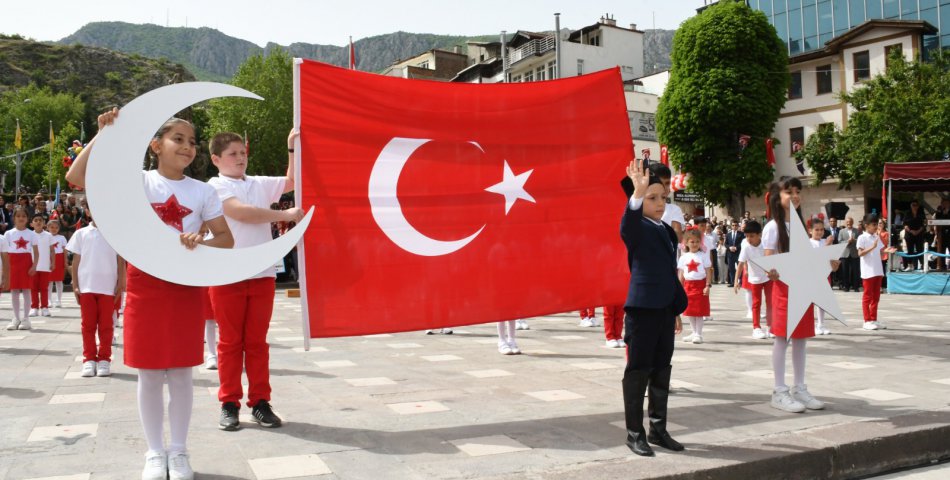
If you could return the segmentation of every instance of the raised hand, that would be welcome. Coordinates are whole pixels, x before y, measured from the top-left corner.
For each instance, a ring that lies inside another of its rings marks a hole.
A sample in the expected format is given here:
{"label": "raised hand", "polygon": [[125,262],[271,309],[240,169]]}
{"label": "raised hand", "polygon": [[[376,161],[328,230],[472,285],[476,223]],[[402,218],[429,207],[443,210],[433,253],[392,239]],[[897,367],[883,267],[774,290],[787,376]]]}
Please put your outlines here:
{"label": "raised hand", "polygon": [[633,198],[643,198],[649,185],[649,172],[644,168],[644,163],[633,159],[627,167],[627,174],[632,181],[634,188]]}
{"label": "raised hand", "polygon": [[98,124],[98,128],[101,130],[104,126],[111,125],[119,114],[119,110],[116,106],[111,109],[99,115],[97,119]]}

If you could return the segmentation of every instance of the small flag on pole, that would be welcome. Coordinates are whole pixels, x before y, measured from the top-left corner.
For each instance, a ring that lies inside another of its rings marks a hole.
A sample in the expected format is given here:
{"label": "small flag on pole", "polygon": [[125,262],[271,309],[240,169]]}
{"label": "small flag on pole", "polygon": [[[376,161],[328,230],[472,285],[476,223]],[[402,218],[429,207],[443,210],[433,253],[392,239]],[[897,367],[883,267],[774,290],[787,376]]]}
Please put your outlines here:
{"label": "small flag on pole", "polygon": [[50,120],[50,125],[49,138],[51,149],[55,143],[55,137],[53,129],[52,123]]}
{"label": "small flag on pole", "polygon": [[351,35],[349,38],[349,68],[352,70],[356,70],[355,48]]}
{"label": "small flag on pole", "polygon": [[16,122],[17,126],[16,127],[14,143],[16,150],[21,150],[22,148],[22,138],[21,131],[18,118]]}

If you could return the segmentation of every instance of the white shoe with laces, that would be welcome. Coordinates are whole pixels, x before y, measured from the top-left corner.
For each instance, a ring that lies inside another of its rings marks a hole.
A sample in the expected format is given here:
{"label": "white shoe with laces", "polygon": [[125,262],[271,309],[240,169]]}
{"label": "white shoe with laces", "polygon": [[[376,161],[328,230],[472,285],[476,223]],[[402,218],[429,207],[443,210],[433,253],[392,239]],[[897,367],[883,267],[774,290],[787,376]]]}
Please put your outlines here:
{"label": "white shoe with laces", "polygon": [[791,413],[801,413],[805,411],[806,407],[791,396],[788,387],[779,387],[774,390],[772,396],[771,403],[771,407]]}
{"label": "white shoe with laces", "polygon": [[190,466],[188,454],[184,452],[170,452],[168,456],[168,478],[171,480],[194,480],[194,472]]}
{"label": "white shoe with laces", "polygon": [[[103,360],[98,362],[96,369],[96,376],[100,377],[104,377],[111,376],[111,362]],[[90,361],[86,363],[91,363]]]}
{"label": "white shoe with laces", "polygon": [[753,330],[752,337],[754,339],[763,339],[767,338],[767,336],[765,332],[760,328],[756,328]]}
{"label": "white shoe with laces", "polygon": [[820,410],[825,408],[824,402],[816,399],[808,392],[806,385],[792,387],[792,397],[797,401],[804,405],[808,410]]}
{"label": "white shoe with laces", "polygon": [[83,363],[81,374],[82,377],[95,377],[97,372],[97,361],[87,361]]}
{"label": "white shoe with laces", "polygon": [[164,452],[151,452],[151,451],[146,454],[145,466],[142,472],[141,480],[166,480],[168,477],[168,460]]}

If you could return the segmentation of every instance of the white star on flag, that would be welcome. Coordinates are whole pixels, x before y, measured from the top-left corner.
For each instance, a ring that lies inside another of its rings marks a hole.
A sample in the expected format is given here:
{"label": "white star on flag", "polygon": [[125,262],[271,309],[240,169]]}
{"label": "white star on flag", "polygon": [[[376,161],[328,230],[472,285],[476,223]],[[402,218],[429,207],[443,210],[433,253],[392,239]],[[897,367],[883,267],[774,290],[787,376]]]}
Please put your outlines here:
{"label": "white star on flag", "polygon": [[845,324],[841,311],[827,278],[832,269],[830,262],[839,260],[848,244],[823,245],[815,249],[810,243],[803,224],[796,209],[790,209],[792,213],[790,221],[789,252],[749,259],[767,272],[774,269],[780,276],[779,280],[788,285],[788,301],[786,331],[786,337],[790,338],[810,305],[814,304],[838,320]]}
{"label": "white star on flag", "polygon": [[524,188],[526,181],[533,171],[532,169],[517,175],[514,175],[506,159],[504,165],[503,181],[484,189],[487,191],[505,196],[505,209],[507,215],[514,204],[518,199],[523,199],[531,202],[536,203],[534,199]]}

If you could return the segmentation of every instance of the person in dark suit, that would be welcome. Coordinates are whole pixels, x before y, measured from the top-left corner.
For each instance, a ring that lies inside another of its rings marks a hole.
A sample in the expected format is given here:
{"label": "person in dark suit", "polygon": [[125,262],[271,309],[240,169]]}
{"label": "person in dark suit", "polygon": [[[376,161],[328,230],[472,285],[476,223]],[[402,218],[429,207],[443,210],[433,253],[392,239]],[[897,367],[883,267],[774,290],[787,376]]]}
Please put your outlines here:
{"label": "person in dark suit", "polygon": [[[667,410],[675,335],[683,329],[678,315],[685,310],[687,302],[686,295],[676,275],[676,235],[672,228],[662,222],[667,194],[659,178],[650,174],[641,162],[633,160],[627,168],[626,189],[630,198],[621,222],[621,236],[626,246],[631,273],[625,306],[625,323],[624,341],[628,348],[627,362],[622,383],[627,436],[626,445],[636,454],[643,456],[655,456],[649,442],[674,451],[681,451],[685,448],[670,436],[667,430]],[[649,391],[649,436],[643,425],[644,393]]]}
{"label": "person in dark suit", "polygon": [[739,256],[742,242],[745,238],[744,233],[739,230],[739,224],[735,221],[731,221],[731,229],[726,235],[725,241],[726,253],[725,251],[727,266],[727,278],[728,286],[732,288]]}

